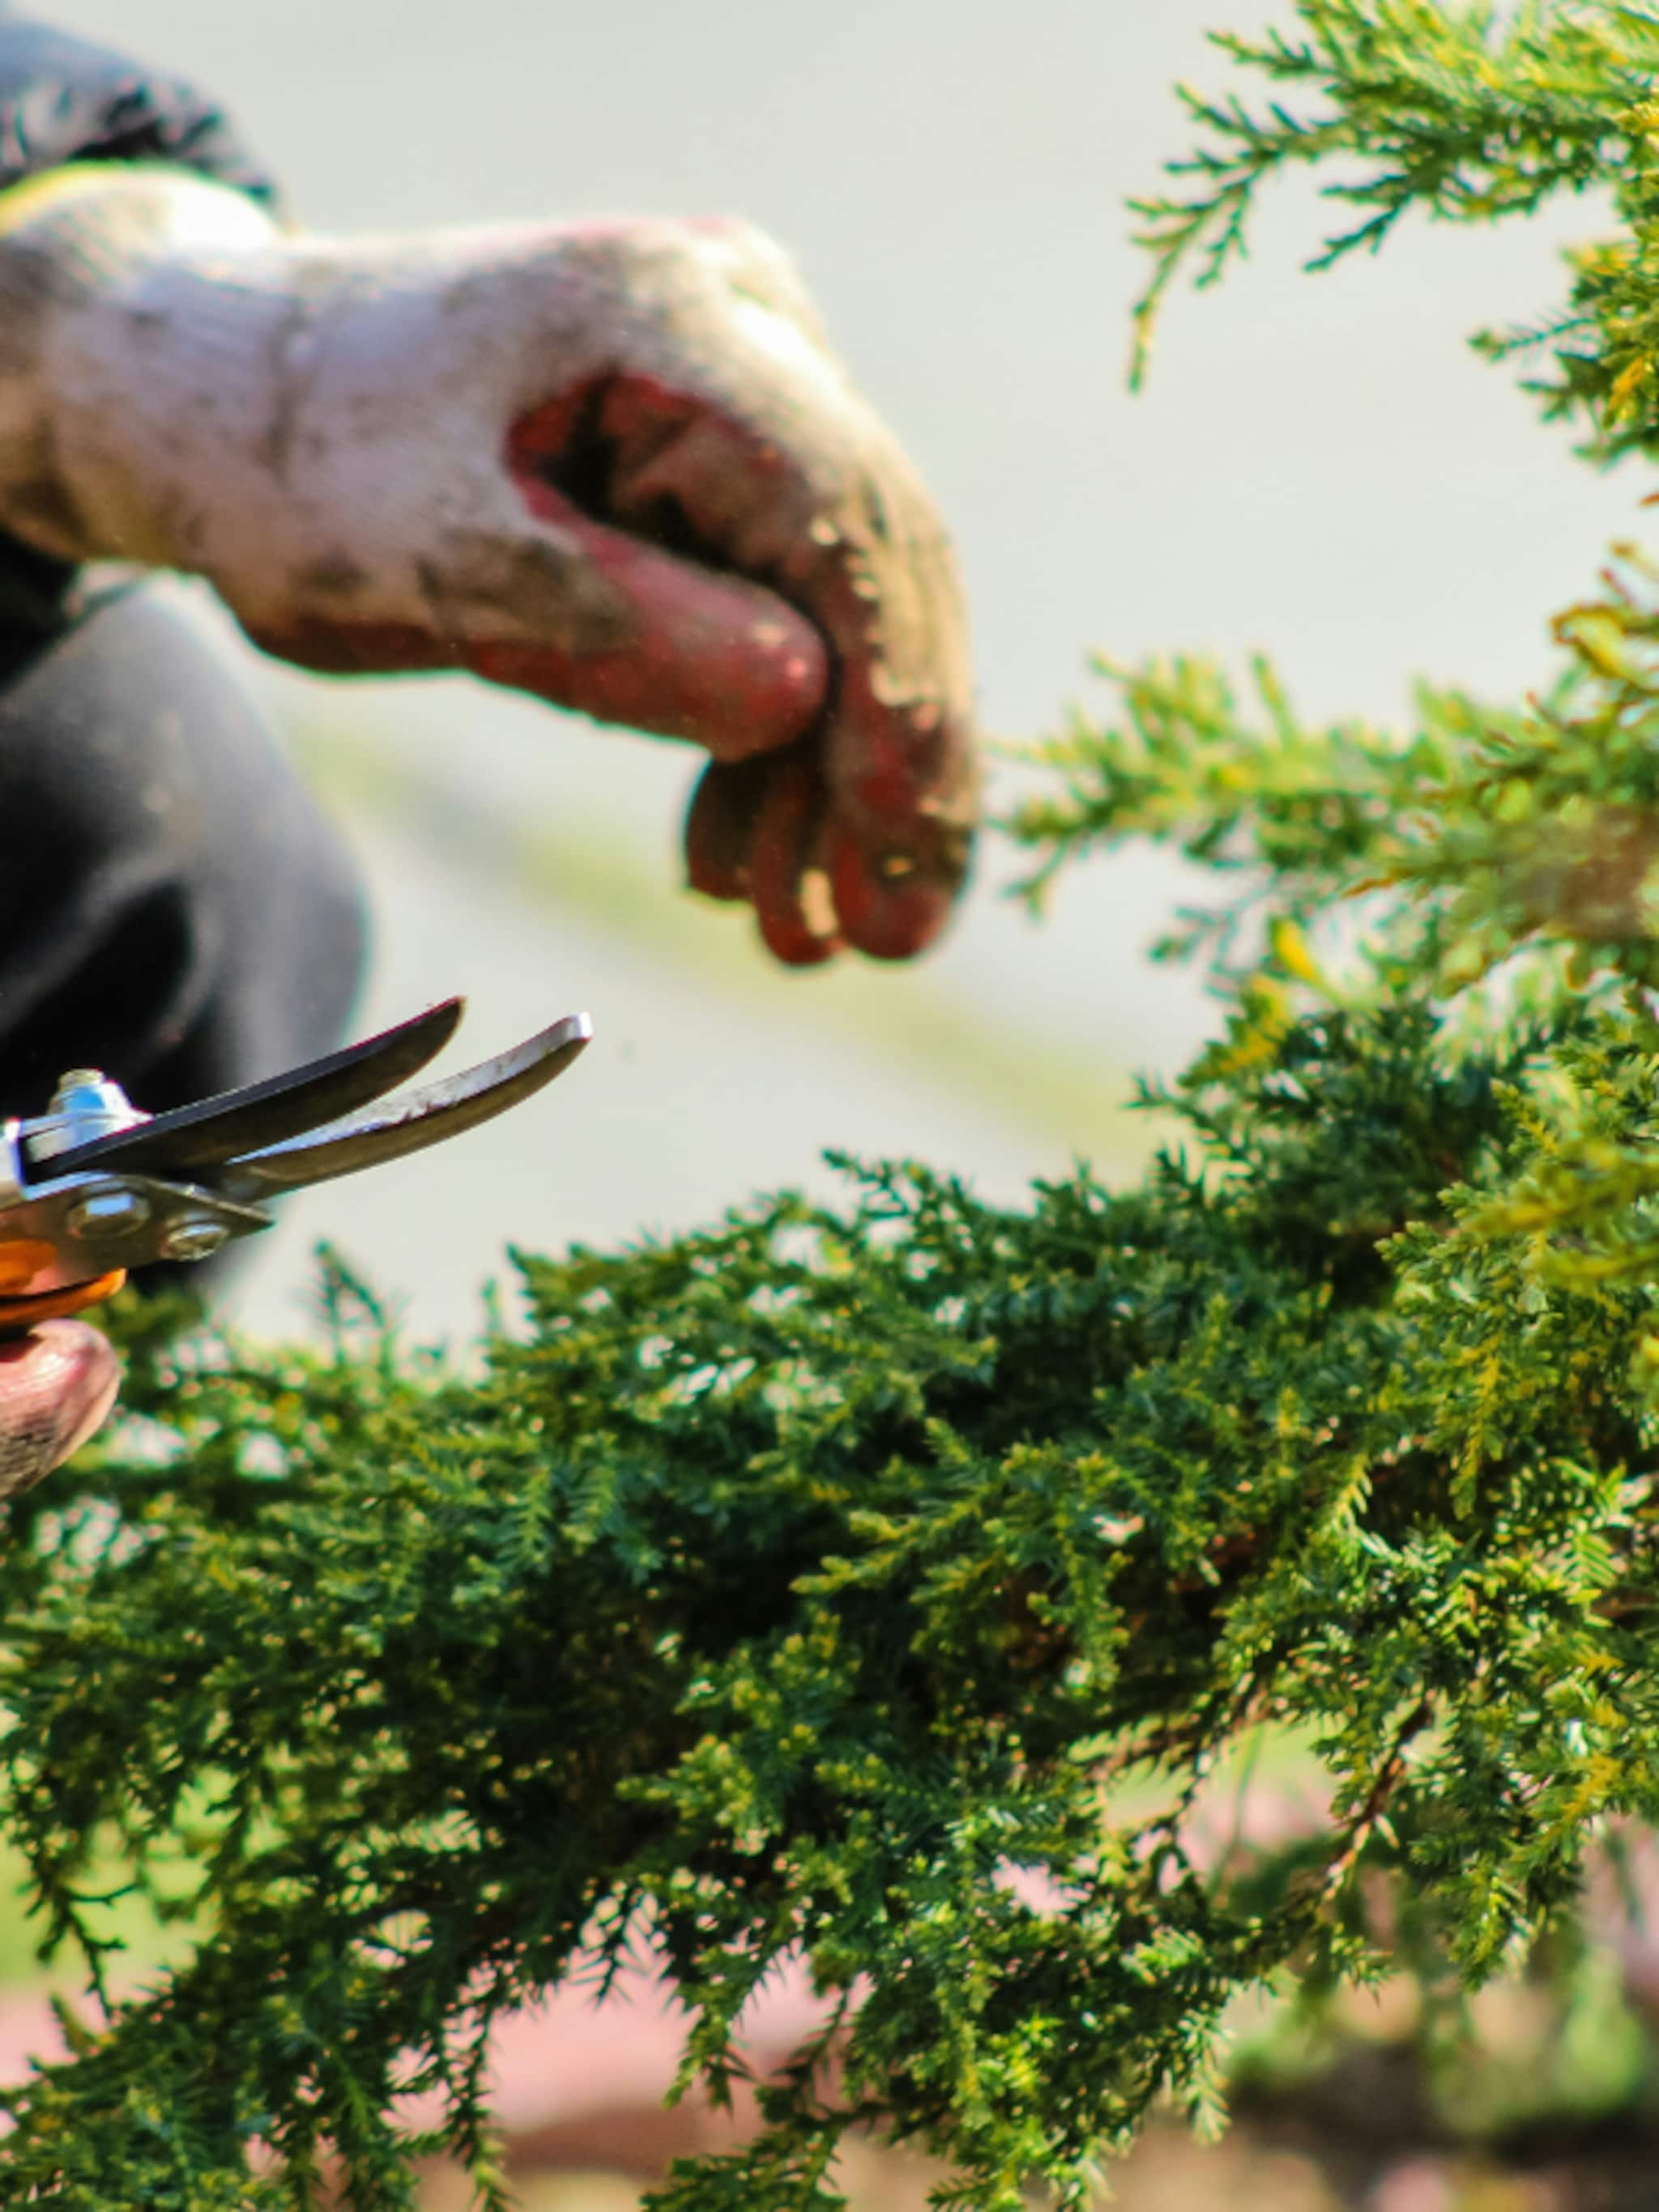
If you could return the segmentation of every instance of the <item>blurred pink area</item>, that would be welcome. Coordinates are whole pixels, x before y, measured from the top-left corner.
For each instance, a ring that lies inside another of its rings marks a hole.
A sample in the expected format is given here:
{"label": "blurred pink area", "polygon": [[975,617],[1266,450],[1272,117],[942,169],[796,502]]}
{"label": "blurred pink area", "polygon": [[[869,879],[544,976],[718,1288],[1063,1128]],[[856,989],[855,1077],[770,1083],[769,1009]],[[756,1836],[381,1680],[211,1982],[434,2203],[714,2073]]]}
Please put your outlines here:
{"label": "blurred pink area", "polygon": [[[514,2158],[535,2165],[607,2167],[645,2178],[657,2176],[673,2156],[729,2143],[744,2133],[752,2115],[744,2098],[732,2114],[719,2112],[695,2093],[672,2109],[664,2106],[680,2056],[686,2025],[665,1984],[641,1967],[624,1970],[603,2004],[582,1987],[568,1987],[503,2021],[493,2039],[494,2110]],[[755,2002],[744,2039],[744,2055],[754,2073],[763,2077],[823,2024],[826,2005],[811,1991],[804,1968],[793,1967],[772,1980]],[[45,1996],[21,1993],[0,1999],[0,2081],[21,2081],[34,2060],[52,2061],[68,2055],[63,2034]],[[422,2099],[406,2107],[410,2121],[428,2124],[436,2115],[436,2100]]]}
{"label": "blurred pink area", "polygon": [[[622,2212],[678,2157],[728,2148],[754,2126],[753,2099],[739,2089],[731,2112],[717,2112],[700,2093],[666,2106],[687,2024],[667,1985],[641,1963],[623,1969],[604,2002],[580,1984],[505,2018],[492,2039],[492,2100],[514,2185],[529,2212]],[[1323,2133],[1331,2119],[1267,2110],[1248,2113],[1219,2146],[1201,2146],[1175,2122],[1158,2122],[1112,2178],[1119,2212],[1620,2212],[1651,2203],[1650,2174],[1626,2195],[1627,2150],[1595,2172],[1559,2153],[1557,2161],[1520,2172],[1450,2142],[1413,2139],[1413,2120],[1402,2108],[1395,2121],[1343,2143]],[[1589,1928],[1619,1956],[1627,1999],[1652,2022],[1659,2012],[1659,1841],[1632,1830],[1593,1860],[1586,1901]],[[1327,1808],[1312,1777],[1296,1775],[1285,1787],[1218,1785],[1195,1810],[1191,1842],[1212,1864],[1320,1829]],[[823,2027],[827,2009],[798,1961],[769,1981],[745,2017],[742,2053],[753,2075],[764,2078]],[[843,2158],[842,2182],[856,2212],[921,2212],[941,2172],[915,2154],[858,2141]],[[65,2056],[64,2040],[43,1994],[0,1996],[0,2081],[24,2079],[32,2059]],[[471,2199],[460,2172],[440,2164],[423,2172],[421,2202],[428,2212],[455,2212]],[[1008,1882],[1036,1911],[1053,1902],[1052,1893],[1026,1872]],[[404,2108],[410,2122],[430,2122],[436,2101],[422,2098]]]}

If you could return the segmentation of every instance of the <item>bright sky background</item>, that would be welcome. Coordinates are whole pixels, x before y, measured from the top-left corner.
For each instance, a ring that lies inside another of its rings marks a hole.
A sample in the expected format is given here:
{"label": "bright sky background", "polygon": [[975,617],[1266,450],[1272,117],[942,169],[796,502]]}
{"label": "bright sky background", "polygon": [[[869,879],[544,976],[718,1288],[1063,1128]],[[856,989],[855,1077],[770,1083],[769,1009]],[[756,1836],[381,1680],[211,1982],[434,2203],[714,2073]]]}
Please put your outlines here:
{"label": "bright sky background", "polygon": [[[1252,26],[1285,12],[1228,0],[613,0],[586,10],[554,0],[292,0],[258,9],[214,0],[60,0],[54,17],[192,74],[234,109],[313,226],[380,228],[594,210],[738,211],[768,225],[795,251],[846,356],[914,452],[957,532],[975,615],[985,720],[1001,736],[1036,734],[1085,690],[1087,649],[1272,648],[1307,708],[1399,717],[1417,672],[1510,694],[1545,672],[1547,614],[1587,585],[1607,540],[1638,527],[1638,476],[1592,477],[1463,339],[1479,324],[1523,319],[1559,295],[1558,245],[1595,226],[1592,207],[1541,228],[1481,234],[1413,228],[1382,258],[1304,279],[1322,211],[1297,188],[1271,204],[1250,265],[1211,296],[1174,302],[1148,394],[1125,393],[1126,310],[1140,278],[1122,205],[1184,142],[1171,80],[1222,81],[1206,25]],[[408,1303],[418,1330],[464,1328],[509,1235],[544,1248],[689,1224],[758,1186],[816,1179],[823,1146],[923,1154],[1004,1197],[1082,1151],[1105,1163],[1133,1151],[1114,1111],[1128,1067],[1174,1064],[1206,1019],[1197,988],[1143,958],[1176,876],[1137,854],[1098,866],[1038,928],[995,895],[1011,861],[997,852],[953,941],[921,969],[787,976],[769,970],[730,914],[699,910],[676,892],[675,823],[691,766],[684,756],[452,681],[348,687],[283,678],[280,709],[313,755],[336,735],[376,895],[380,963],[366,1018],[392,1018],[454,987],[471,992],[473,1057],[582,1004],[602,1040],[546,1098],[448,1152],[302,1202],[240,1300],[261,1328],[292,1328],[308,1243],[330,1234]],[[397,797],[365,750],[405,763],[416,787]],[[531,830],[546,848],[506,864]]]}

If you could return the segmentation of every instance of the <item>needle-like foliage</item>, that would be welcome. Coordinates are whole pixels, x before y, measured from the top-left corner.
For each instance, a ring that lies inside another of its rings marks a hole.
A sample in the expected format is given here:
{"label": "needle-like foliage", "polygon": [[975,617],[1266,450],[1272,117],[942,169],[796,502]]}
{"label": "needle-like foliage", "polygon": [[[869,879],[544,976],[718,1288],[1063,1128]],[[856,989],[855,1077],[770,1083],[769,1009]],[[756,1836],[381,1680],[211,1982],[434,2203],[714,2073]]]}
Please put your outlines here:
{"label": "needle-like foliage", "polygon": [[[329,1273],[332,1350],[260,1352],[130,1316],[129,1419],[109,1443],[12,1507],[0,1565],[3,1803],[47,1946],[79,1948],[100,1988],[70,2021],[72,2054],[11,2093],[0,2203],[73,2209],[405,2204],[415,2152],[442,2146],[498,2197],[482,2059],[493,2020],[551,1984],[653,1959],[686,2006],[685,2080],[724,2096],[741,2073],[744,2008],[783,1963],[804,1960],[824,2002],[823,2032],[758,2093],[764,2131],[749,2149],[677,2169],[661,2201],[682,2212],[833,2206],[836,2145],[856,2125],[928,2145],[957,2175],[952,2202],[1013,2210],[1034,2179],[1075,2203],[1159,2097],[1219,2118],[1224,2014],[1249,1993],[1329,1990],[1407,1969],[1439,1992],[1473,1989],[1575,1927],[1587,1851],[1617,1825],[1659,1820],[1659,583],[1626,552],[1595,599],[1559,617],[1562,680],[1548,698],[1510,709],[1425,691],[1408,731],[1306,727],[1267,668],[1243,686],[1195,659],[1114,674],[1120,708],[1045,749],[1051,783],[1019,819],[1037,887],[1091,847],[1137,836],[1172,842],[1216,872],[1217,898],[1167,949],[1209,954],[1231,998],[1224,1034],[1165,1097],[1183,1133],[1136,1188],[1108,1190],[1083,1170],[1005,1210],[922,1165],[849,1164],[842,1208],[767,1198],[670,1243],[521,1261],[528,1314],[464,1377],[406,1358],[344,1271]],[[1659,437],[1648,376],[1659,245],[1646,117],[1659,29],[1644,8],[1301,0],[1296,36],[1224,43],[1268,99],[1201,103],[1189,196],[1146,210],[1158,273],[1228,258],[1259,182],[1286,162],[1333,159],[1368,244],[1413,204],[1467,220],[1533,209],[1553,190],[1610,185],[1624,232],[1579,263],[1557,389],[1607,450]],[[1294,1833],[1215,1845],[1213,1776],[1267,1727],[1303,1746],[1321,1790]],[[191,1936],[187,1957],[135,1992],[106,1976],[110,1867]]]}
{"label": "needle-like foliage", "polygon": [[1480,334],[1476,343],[1493,356],[1548,350],[1554,368],[1536,384],[1551,413],[1580,418],[1598,455],[1653,449],[1659,438],[1659,302],[1654,286],[1659,265],[1659,13],[1643,0],[1294,0],[1295,28],[1251,38],[1221,32],[1213,41],[1252,82],[1251,93],[1178,90],[1198,135],[1192,152],[1169,166],[1171,190],[1134,203],[1153,272],[1136,311],[1135,374],[1144,374],[1154,319],[1173,281],[1185,270],[1202,287],[1217,281],[1245,251],[1247,221],[1264,182],[1292,167],[1317,167],[1342,215],[1309,264],[1322,269],[1358,250],[1376,250],[1409,212],[1468,224],[1532,214],[1553,196],[1599,187],[1613,199],[1618,230],[1571,257],[1569,299],[1529,329]]}

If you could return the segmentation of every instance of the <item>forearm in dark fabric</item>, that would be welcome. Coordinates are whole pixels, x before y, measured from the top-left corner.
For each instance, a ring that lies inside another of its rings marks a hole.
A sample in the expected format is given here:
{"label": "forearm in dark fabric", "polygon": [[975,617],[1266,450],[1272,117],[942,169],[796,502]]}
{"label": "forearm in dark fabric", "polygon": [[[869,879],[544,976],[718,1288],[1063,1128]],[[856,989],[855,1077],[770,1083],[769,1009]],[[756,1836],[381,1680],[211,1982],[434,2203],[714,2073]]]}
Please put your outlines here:
{"label": "forearm in dark fabric", "polygon": [[106,1068],[150,1111],[269,1075],[336,1043],[359,983],[364,935],[354,872],[339,840],[283,756],[234,663],[152,588],[137,587],[100,602],[72,626],[37,645],[0,686],[0,1112],[36,1112],[64,1067],[90,1063]]}
{"label": "forearm in dark fabric", "polygon": [[269,204],[276,199],[276,186],[221,108],[185,81],[0,6],[0,188],[71,161],[159,161],[185,167],[246,191]]}

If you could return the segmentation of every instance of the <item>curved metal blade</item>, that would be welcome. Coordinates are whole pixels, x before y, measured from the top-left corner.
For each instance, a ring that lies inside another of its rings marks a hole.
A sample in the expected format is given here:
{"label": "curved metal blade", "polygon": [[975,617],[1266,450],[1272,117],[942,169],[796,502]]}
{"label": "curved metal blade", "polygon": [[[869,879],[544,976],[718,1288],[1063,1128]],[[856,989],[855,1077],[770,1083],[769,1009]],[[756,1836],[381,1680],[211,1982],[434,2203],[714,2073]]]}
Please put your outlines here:
{"label": "curved metal blade", "polygon": [[372,1106],[311,1132],[234,1160],[213,1181],[228,1196],[243,1200],[331,1180],[414,1152],[491,1119],[550,1082],[575,1060],[593,1034],[590,1018],[585,1012],[566,1018],[507,1052],[452,1078]]}
{"label": "curved metal blade", "polygon": [[271,1079],[152,1117],[132,1128],[95,1139],[52,1158],[46,1170],[53,1178],[84,1172],[145,1170],[189,1180],[189,1171],[217,1164],[337,1118],[373,1101],[426,1066],[448,1043],[460,1020],[465,1001],[455,996],[386,1031]]}

